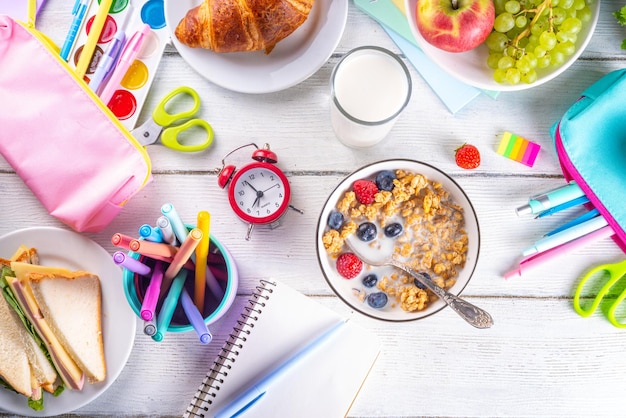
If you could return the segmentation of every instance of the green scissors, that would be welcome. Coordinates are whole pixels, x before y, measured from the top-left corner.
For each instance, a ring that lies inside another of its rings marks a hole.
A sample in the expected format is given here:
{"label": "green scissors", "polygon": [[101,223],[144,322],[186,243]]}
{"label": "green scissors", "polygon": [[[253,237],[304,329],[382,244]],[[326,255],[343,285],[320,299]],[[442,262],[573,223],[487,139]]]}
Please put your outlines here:
{"label": "green scissors", "polygon": [[[612,264],[605,264],[597,266],[584,275],[576,290],[573,303],[575,309],[578,314],[584,317],[588,317],[602,304],[601,308],[607,318],[615,327],[622,328],[626,328],[626,323],[622,323],[617,320],[615,315],[618,308],[621,303],[626,297],[626,260]],[[603,280],[608,277],[605,283],[597,282],[598,285],[603,284],[588,309],[580,305],[581,294],[588,280],[592,278],[595,280]],[[626,310],[626,306],[623,306],[622,313]],[[612,295],[608,294],[613,291]]]}
{"label": "green scissors", "polygon": [[[156,143],[160,138],[163,145],[171,149],[182,152],[195,152],[203,150],[210,146],[214,137],[214,131],[209,123],[201,119],[193,118],[197,113],[200,108],[200,98],[197,92],[190,87],[182,86],[173,90],[164,97],[159,103],[152,114],[152,118],[131,132],[134,137],[144,146]],[[189,95],[193,100],[193,107],[188,110],[177,113],[171,114],[166,111],[165,106],[176,97],[182,95]],[[206,132],[206,138],[201,142],[187,143],[187,141],[183,142],[179,139],[179,135],[185,131],[193,127],[198,127]]]}

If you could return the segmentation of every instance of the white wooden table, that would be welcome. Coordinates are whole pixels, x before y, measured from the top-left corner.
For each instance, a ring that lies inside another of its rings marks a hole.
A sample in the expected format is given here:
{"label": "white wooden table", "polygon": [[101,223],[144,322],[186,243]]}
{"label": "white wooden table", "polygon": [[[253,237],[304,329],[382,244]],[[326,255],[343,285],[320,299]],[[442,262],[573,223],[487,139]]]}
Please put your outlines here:
{"label": "white wooden table", "polygon": [[[449,173],[465,190],[477,210],[482,236],[479,264],[462,296],[492,313],[496,324],[489,330],[473,329],[448,308],[425,320],[406,323],[388,323],[356,315],[356,321],[379,335],[383,342],[382,353],[350,411],[351,417],[426,416],[616,416],[626,413],[623,400],[626,389],[626,333],[612,326],[600,313],[583,320],[572,308],[572,293],[582,273],[598,263],[619,261],[625,257],[609,239],[550,263],[518,280],[504,280],[503,273],[513,267],[524,249],[545,232],[563,222],[563,216],[538,221],[516,217],[515,208],[525,203],[529,195],[564,184],[549,135],[549,128],[588,85],[606,73],[624,66],[624,53],[619,47],[626,30],[618,26],[611,13],[623,5],[615,0],[603,1],[598,28],[582,57],[562,75],[543,86],[519,92],[501,93],[497,101],[482,95],[454,116],[450,114],[409,63],[415,92],[408,107],[387,139],[372,149],[353,150],[338,143],[329,124],[329,78],[332,68],[349,49],[371,43],[399,52],[380,26],[350,3],[347,26],[341,42],[329,61],[307,80],[294,87],[272,94],[248,95],[225,90],[201,78],[169,46],[140,120],[169,89],[186,84],[199,91],[204,104],[202,115],[216,130],[214,145],[207,152],[184,156],[156,145],[149,148],[155,180],[131,200],[119,216],[101,233],[85,234],[112,253],[111,237],[114,232],[133,233],[149,214],[157,213],[163,202],[172,202],[185,219],[206,208],[212,215],[211,232],[227,245],[239,265],[241,281],[237,300],[229,315],[213,328],[214,340],[208,347],[196,343],[192,333],[174,336],[157,345],[139,330],[127,365],[117,380],[101,397],[73,413],[84,416],[181,416],[238,315],[239,309],[259,278],[275,277],[342,314],[351,313],[326,284],[316,259],[314,241],[317,217],[327,196],[344,176],[366,163],[403,156],[427,162]],[[250,142],[270,143],[293,186],[293,205],[306,211],[302,216],[291,212],[278,230],[256,228],[251,241],[244,241],[245,227],[229,209],[225,193],[215,184],[222,157],[237,146]],[[5,161],[0,161],[0,234],[32,226],[65,226],[50,216]],[[502,133],[508,130],[541,144],[542,151],[533,169],[495,154]],[[69,26],[69,1],[49,0],[38,22],[38,27],[60,45]],[[466,141],[479,146],[483,160],[479,168],[468,172],[455,166],[454,149]]]}

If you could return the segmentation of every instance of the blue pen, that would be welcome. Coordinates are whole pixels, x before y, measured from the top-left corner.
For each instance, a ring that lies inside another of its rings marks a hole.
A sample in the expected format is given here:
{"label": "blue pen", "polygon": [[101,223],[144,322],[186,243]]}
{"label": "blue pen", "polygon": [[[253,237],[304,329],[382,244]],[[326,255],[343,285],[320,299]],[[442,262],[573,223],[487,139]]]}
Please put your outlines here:
{"label": "blue pen", "polygon": [[341,321],[330,328],[282,364],[244,391],[231,402],[215,413],[215,418],[235,417],[251,407],[265,395],[274,381],[281,377],[308,355],[313,352],[321,345],[328,340],[341,329],[346,322]]}
{"label": "blue pen", "polygon": [[528,204],[517,208],[516,212],[519,216],[529,214],[536,214],[570,201],[585,195],[584,194],[583,190],[573,181],[565,186],[560,187],[538,195],[532,196],[529,200]]}
{"label": "blue pen", "polygon": [[187,269],[182,269],[173,280],[167,295],[164,300],[160,310],[157,316],[157,328],[156,332],[152,337],[153,340],[158,342],[162,341],[171,321],[182,291],[187,274]]}
{"label": "blue pen", "polygon": [[139,233],[140,237],[148,241],[155,242],[159,242],[159,243],[163,242],[163,235],[161,231],[158,227],[153,227],[148,224],[143,224],[139,229]]}
{"label": "blue pen", "polygon": [[85,18],[86,12],[89,7],[91,0],[76,0],[72,11],[73,19],[70,28],[60,52],[60,56],[66,61],[68,60],[69,54],[73,46],[77,36],[79,30]]}
{"label": "blue pen", "polygon": [[95,72],[90,81],[89,86],[91,90],[97,93],[112,71],[122,51],[126,38],[124,30],[119,29],[116,33],[105,53],[99,61]]}
{"label": "blue pen", "polygon": [[560,204],[549,209],[541,212],[537,216],[537,218],[542,218],[573,207],[584,204],[589,202],[588,196],[581,196],[570,201]]}
{"label": "blue pen", "polygon": [[212,335],[208,329],[203,317],[195,305],[186,288],[183,288],[180,298],[183,309],[190,323],[198,335],[201,343],[206,344],[210,343],[212,339]]}
{"label": "blue pen", "polygon": [[584,222],[595,217],[599,215],[598,209],[594,209],[588,212],[587,212],[580,216],[547,233],[545,236],[550,236]]}
{"label": "blue pen", "polygon": [[540,253],[568,242],[588,234],[609,224],[603,216],[598,216],[567,229],[546,237],[540,239],[532,246],[523,251],[523,256],[529,256],[533,254]]}

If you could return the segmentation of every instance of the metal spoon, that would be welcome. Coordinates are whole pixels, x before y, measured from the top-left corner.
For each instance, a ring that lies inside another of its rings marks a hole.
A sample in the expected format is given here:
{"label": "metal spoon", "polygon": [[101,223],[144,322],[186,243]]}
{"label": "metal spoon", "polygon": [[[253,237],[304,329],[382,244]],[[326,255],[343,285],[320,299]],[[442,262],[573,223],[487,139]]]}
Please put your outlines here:
{"label": "metal spoon", "polygon": [[380,260],[374,260],[367,257],[355,249],[354,245],[347,238],[345,242],[352,252],[360,258],[364,263],[374,266],[393,266],[412,276],[416,282],[421,283],[434,293],[440,298],[468,323],[477,328],[490,328],[493,324],[493,320],[490,314],[482,309],[450,293],[438,286],[431,280],[422,274],[414,270],[405,264],[395,259],[392,255]]}

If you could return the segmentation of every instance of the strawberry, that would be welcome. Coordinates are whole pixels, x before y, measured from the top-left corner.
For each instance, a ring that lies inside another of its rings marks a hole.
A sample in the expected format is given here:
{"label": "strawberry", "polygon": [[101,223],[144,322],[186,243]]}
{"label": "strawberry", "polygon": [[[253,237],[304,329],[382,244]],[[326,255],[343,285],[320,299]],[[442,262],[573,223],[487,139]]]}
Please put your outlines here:
{"label": "strawberry", "polygon": [[467,169],[472,169],[477,168],[480,164],[480,154],[478,150],[475,146],[468,144],[464,144],[455,150],[455,160],[457,165],[462,168]]}
{"label": "strawberry", "polygon": [[375,198],[375,194],[379,191],[375,183],[369,180],[358,180],[354,182],[353,187],[356,197],[359,202],[363,204],[369,204],[373,203]]}
{"label": "strawberry", "polygon": [[358,275],[361,271],[363,266],[363,262],[353,253],[342,253],[337,259],[336,264],[336,268],[340,275],[347,279],[352,279]]}

